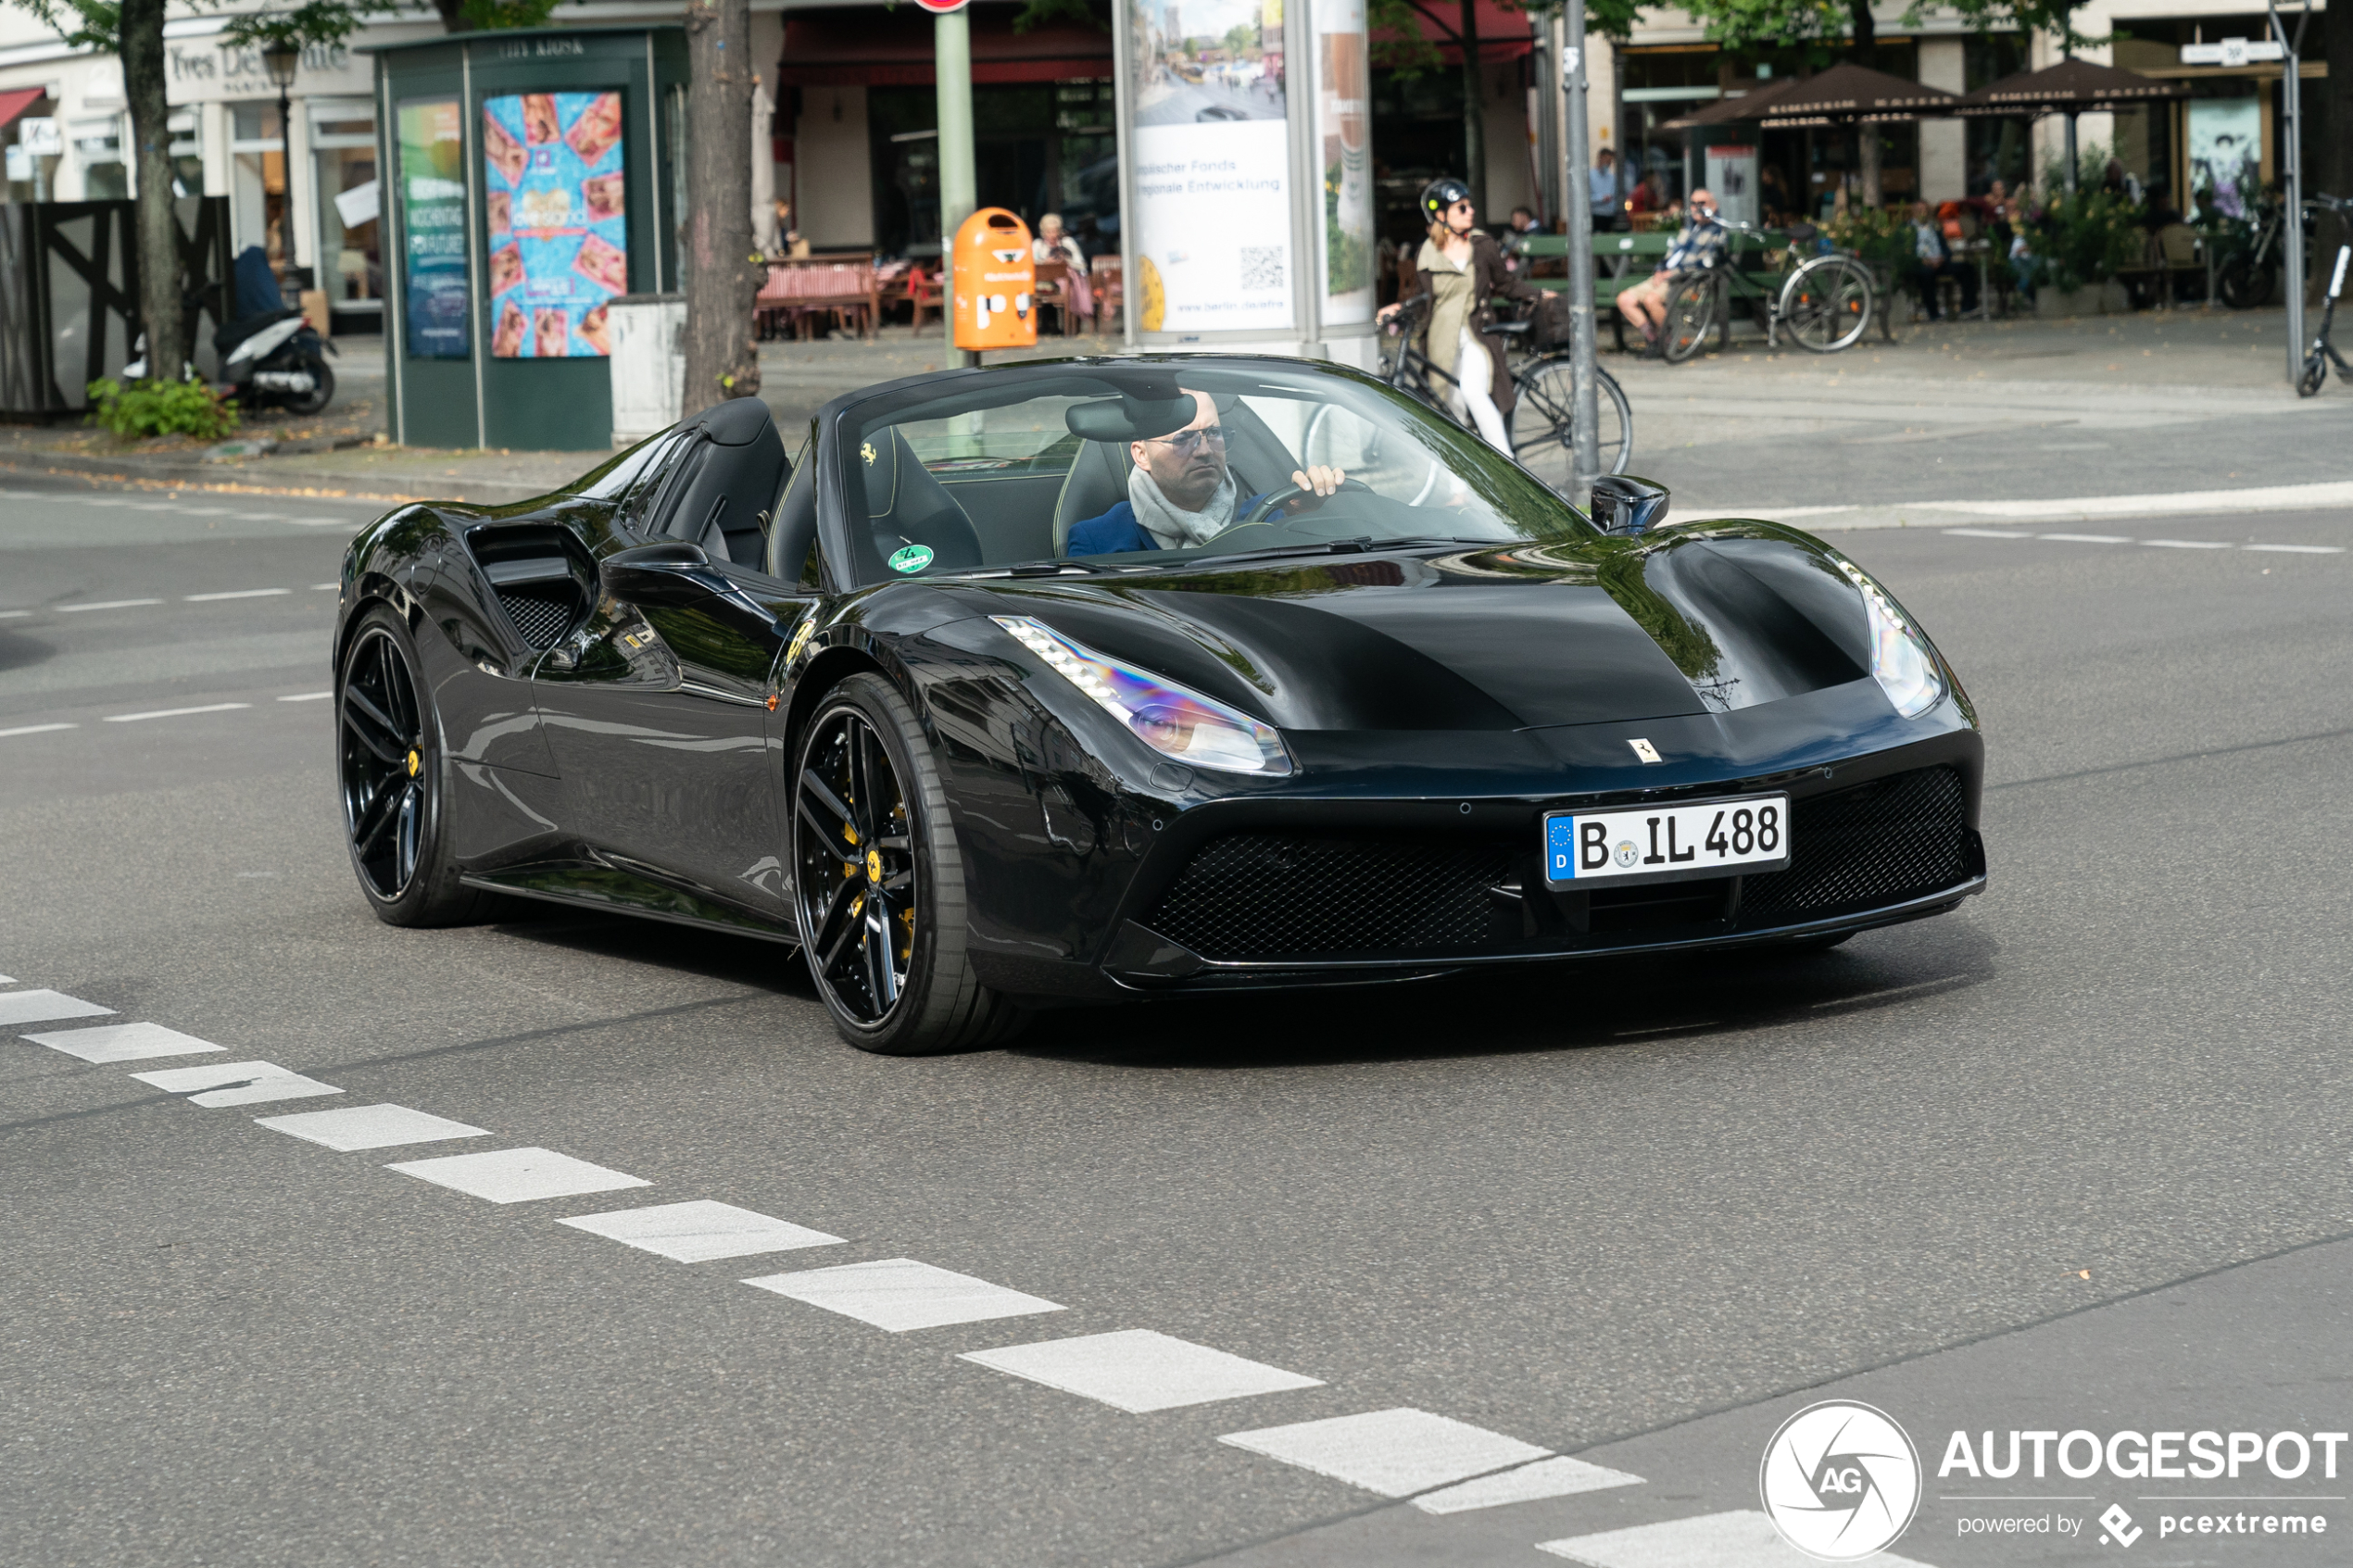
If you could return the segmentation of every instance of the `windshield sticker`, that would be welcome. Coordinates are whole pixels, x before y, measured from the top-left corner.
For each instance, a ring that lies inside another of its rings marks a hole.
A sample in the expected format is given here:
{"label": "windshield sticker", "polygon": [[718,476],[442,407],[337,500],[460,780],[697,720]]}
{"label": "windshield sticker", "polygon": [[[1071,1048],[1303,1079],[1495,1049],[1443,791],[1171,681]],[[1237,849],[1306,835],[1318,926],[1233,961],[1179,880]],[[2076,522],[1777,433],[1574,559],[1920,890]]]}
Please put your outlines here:
{"label": "windshield sticker", "polygon": [[895,552],[888,558],[888,564],[892,570],[903,573],[920,572],[931,563],[935,554],[929,547],[919,545],[909,545]]}

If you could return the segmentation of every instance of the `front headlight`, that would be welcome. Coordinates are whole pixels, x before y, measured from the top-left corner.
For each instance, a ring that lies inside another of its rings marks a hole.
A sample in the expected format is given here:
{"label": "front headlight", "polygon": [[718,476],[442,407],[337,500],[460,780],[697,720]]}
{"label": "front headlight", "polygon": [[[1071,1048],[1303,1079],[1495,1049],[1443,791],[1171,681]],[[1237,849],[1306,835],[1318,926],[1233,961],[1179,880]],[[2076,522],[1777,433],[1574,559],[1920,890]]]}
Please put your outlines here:
{"label": "front headlight", "polygon": [[1277,730],[1217,701],[1168,682],[1146,671],[1088,649],[1030,617],[997,616],[993,621],[1156,751],[1190,765],[1232,771],[1287,776],[1294,769]]}
{"label": "front headlight", "polygon": [[1915,717],[1931,708],[1945,693],[1947,684],[1926,636],[1909,622],[1892,598],[1862,570],[1842,558],[1833,558],[1840,571],[1858,588],[1866,607],[1871,649],[1871,672],[1902,717]]}

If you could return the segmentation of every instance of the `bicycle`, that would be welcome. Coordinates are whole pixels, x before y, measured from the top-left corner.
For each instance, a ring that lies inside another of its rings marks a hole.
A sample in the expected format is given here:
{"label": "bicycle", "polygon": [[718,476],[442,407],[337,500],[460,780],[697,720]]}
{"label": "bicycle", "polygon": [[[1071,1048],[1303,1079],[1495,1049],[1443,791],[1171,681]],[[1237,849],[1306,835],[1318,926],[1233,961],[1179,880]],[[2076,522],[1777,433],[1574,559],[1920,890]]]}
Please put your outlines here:
{"label": "bicycle", "polygon": [[2346,282],[2349,261],[2353,263],[2353,245],[2340,245],[2326,295],[2321,324],[2306,358],[2296,385],[2299,396],[2314,396],[2322,386],[2329,364],[2334,363],[2341,382],[2353,377],[2353,369],[2334,346],[2331,338],[2334,310]]}
{"label": "bicycle", "polygon": [[[2252,226],[2254,236],[2252,245],[2242,244],[2225,255],[2216,266],[2215,293],[2224,305],[2233,309],[2254,309],[2270,302],[2276,286],[2284,253],[2284,201],[2270,204]],[[2348,203],[2326,194],[2315,192],[2301,204],[2301,231],[2309,251],[2314,233],[2317,212],[2323,208],[2343,211]]]}
{"label": "bicycle", "polygon": [[[1528,347],[1536,323],[1525,320],[1494,323],[1488,330],[1508,339],[1506,364],[1518,390],[1508,430],[1515,458],[1559,495],[1570,495],[1575,477],[1574,370],[1568,349]],[[1427,295],[1406,302],[1384,329],[1396,339],[1381,380],[1472,429],[1469,420],[1453,409],[1449,395],[1456,379],[1433,364],[1415,344],[1431,303]],[[1598,363],[1594,368],[1598,418],[1596,444],[1601,473],[1624,473],[1630,460],[1632,419],[1628,400],[1615,378]]]}
{"label": "bicycle", "polygon": [[[1662,357],[1671,364],[1691,359],[1717,324],[1716,312],[1721,295],[1728,337],[1731,305],[1735,299],[1750,306],[1770,345],[1778,346],[1779,330],[1785,326],[1801,347],[1817,354],[1842,351],[1860,339],[1870,325],[1877,297],[1869,270],[1858,257],[1837,250],[1794,263],[1799,239],[1793,234],[1786,249],[1780,287],[1770,294],[1735,262],[1730,246],[1704,271],[1677,281],[1669,289],[1661,333]],[[1726,224],[1730,232],[1765,241],[1768,232],[1740,224]]]}

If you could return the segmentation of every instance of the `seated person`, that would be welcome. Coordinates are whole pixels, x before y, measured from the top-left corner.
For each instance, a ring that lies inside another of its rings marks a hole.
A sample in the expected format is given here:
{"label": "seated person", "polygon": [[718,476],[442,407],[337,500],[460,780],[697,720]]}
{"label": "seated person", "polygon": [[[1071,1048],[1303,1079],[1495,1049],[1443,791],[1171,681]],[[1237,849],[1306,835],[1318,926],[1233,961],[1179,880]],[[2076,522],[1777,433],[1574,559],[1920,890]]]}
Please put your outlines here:
{"label": "seated person", "polygon": [[1640,330],[1655,354],[1659,350],[1670,291],[1678,282],[1705,273],[1720,260],[1726,252],[1727,237],[1713,194],[1705,189],[1695,189],[1691,195],[1688,219],[1658,269],[1648,279],[1617,294],[1617,306],[1622,316]]}
{"label": "seated person", "polygon": [[[1226,459],[1226,437],[1214,399],[1203,392],[1185,388],[1197,410],[1192,421],[1177,433],[1130,443],[1129,498],[1102,514],[1070,526],[1065,555],[1075,557],[1144,550],[1185,548],[1205,544],[1247,513],[1265,494],[1241,498]],[[1290,504],[1291,512],[1313,510],[1346,479],[1342,470],[1319,465],[1292,472],[1291,483],[1306,493]]]}

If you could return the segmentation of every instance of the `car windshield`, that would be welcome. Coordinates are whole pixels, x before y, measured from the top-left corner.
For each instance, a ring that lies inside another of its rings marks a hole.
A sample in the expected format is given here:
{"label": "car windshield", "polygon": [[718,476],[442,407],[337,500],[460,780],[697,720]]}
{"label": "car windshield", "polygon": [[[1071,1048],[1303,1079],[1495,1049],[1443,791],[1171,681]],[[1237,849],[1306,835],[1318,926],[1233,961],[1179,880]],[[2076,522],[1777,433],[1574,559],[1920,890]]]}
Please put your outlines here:
{"label": "car windshield", "polygon": [[[850,474],[844,499],[858,583],[983,571],[1144,571],[1224,558],[1339,552],[1419,543],[1499,544],[1592,536],[1588,522],[1535,477],[1451,420],[1368,377],[1314,363],[1201,357],[1105,364],[1013,367],[890,393],[849,408],[837,428]],[[1298,494],[1294,474],[1331,484],[1331,470],[1344,482],[1328,496]]]}

